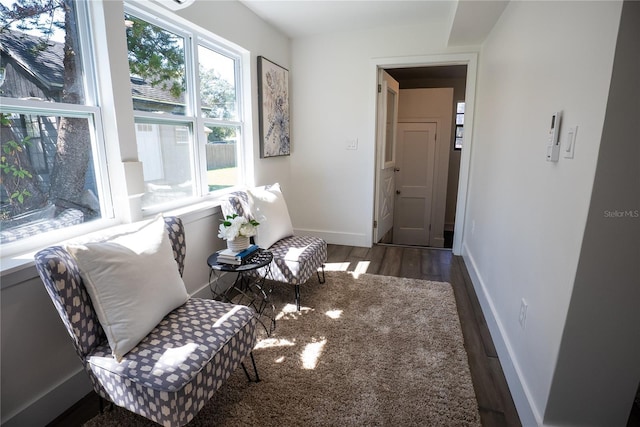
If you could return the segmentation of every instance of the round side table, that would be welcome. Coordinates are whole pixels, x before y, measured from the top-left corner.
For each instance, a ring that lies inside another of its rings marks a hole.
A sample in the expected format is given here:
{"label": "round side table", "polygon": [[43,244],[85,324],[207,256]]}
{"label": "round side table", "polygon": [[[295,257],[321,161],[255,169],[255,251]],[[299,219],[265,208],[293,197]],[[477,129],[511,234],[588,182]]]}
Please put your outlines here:
{"label": "round side table", "polygon": [[[275,328],[275,307],[271,302],[269,297],[273,289],[266,279],[270,271],[270,264],[273,259],[272,253],[263,249],[259,249],[250,255],[238,265],[227,264],[218,262],[218,253],[212,253],[206,261],[210,268],[209,279],[209,286],[214,299],[236,304],[247,305],[255,310],[257,319],[265,329],[269,336]],[[232,285],[222,289],[218,289],[218,282],[224,273],[237,273]],[[269,326],[265,325],[265,319]]]}

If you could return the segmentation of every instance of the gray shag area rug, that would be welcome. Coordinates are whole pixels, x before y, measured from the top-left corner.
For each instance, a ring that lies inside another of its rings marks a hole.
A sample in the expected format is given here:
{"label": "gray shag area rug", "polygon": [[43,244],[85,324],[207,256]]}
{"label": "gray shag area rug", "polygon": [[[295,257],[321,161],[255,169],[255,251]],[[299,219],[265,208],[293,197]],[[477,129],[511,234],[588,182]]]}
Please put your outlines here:
{"label": "gray shag area rug", "polygon": [[[447,283],[343,272],[327,272],[326,284],[320,285],[314,277],[302,289],[302,310],[297,312],[293,303],[293,287],[276,283],[272,296],[278,318],[276,329],[269,337],[260,326],[259,343],[254,351],[261,382],[249,383],[241,367],[222,386],[189,426],[446,426],[481,426],[452,287]],[[85,426],[156,426],[156,424],[119,407],[91,419]],[[245,362],[251,373],[251,361]]]}

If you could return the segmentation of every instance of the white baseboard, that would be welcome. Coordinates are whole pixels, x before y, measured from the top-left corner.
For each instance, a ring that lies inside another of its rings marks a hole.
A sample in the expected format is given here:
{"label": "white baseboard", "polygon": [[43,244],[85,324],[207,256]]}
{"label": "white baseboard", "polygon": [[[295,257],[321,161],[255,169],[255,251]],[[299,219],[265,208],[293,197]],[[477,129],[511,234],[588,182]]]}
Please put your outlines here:
{"label": "white baseboard", "polygon": [[7,419],[2,418],[2,427],[44,426],[51,422],[65,411],[84,397],[92,390],[92,387],[88,375],[81,367],[78,371],[47,392],[14,413],[9,415]]}
{"label": "white baseboard", "polygon": [[365,247],[371,247],[372,245],[371,238],[365,234],[340,232],[323,230],[301,229],[295,229],[294,232],[297,235],[305,235],[319,237],[325,240],[329,244]]}
{"label": "white baseboard", "polygon": [[497,353],[511,394],[523,427],[543,426],[542,416],[534,403],[527,385],[524,380],[510,343],[501,322],[497,316],[494,304],[480,275],[473,257],[465,243],[463,243],[462,255],[471,279]]}
{"label": "white baseboard", "polygon": [[190,297],[197,298],[202,298],[209,299],[212,297],[208,282],[207,284],[203,285],[197,290],[195,292],[190,295]]}

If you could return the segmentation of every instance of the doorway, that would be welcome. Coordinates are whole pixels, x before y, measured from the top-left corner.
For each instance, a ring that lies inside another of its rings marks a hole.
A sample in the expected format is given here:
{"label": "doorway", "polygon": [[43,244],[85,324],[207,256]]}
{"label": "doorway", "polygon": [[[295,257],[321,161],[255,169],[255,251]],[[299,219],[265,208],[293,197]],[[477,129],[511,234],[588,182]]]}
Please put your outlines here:
{"label": "doorway", "polygon": [[[466,198],[469,156],[469,147],[464,146],[460,149],[456,149],[454,143],[457,129],[458,147],[462,139],[466,145],[470,139],[467,135],[463,139],[460,130],[455,128],[455,112],[454,107],[459,101],[466,102],[468,106],[473,100],[473,92],[475,88],[476,54],[453,54],[449,55],[406,59],[405,63],[397,63],[392,59],[387,60],[381,59],[376,65],[377,69],[383,69],[399,82],[400,89],[435,88],[450,87],[454,91],[453,102],[450,106],[451,112],[451,136],[448,145],[450,150],[449,162],[446,166],[447,174],[447,180],[446,217],[444,227],[444,245],[435,245],[430,242],[412,242],[417,246],[451,247],[454,254],[461,254],[464,212],[466,205]],[[466,134],[470,134],[469,130],[472,116],[472,109],[467,106],[466,117],[467,121]],[[380,237],[374,232],[374,243],[381,242]],[[379,194],[378,181],[376,181],[376,203]],[[376,170],[376,180],[380,171]],[[396,188],[401,195],[403,190]],[[374,214],[374,221],[378,217]]]}

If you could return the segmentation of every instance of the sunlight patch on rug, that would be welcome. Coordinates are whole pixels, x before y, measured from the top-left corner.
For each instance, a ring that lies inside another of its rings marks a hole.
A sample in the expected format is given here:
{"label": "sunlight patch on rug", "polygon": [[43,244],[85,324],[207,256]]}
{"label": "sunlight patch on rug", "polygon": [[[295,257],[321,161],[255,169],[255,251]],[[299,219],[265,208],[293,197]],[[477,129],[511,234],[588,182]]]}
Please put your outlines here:
{"label": "sunlight patch on rug", "polygon": [[319,341],[310,343],[306,345],[301,355],[302,365],[304,369],[315,369],[317,365],[319,359],[327,342],[326,338]]}
{"label": "sunlight patch on rug", "polygon": [[285,319],[295,319],[308,312],[312,311],[312,308],[304,306],[298,312],[296,304],[289,303],[283,306],[280,311],[276,314],[275,318],[276,322]]}
{"label": "sunlight patch on rug", "polygon": [[330,310],[325,313],[327,316],[333,319],[339,319],[342,314],[343,311],[339,309],[335,309],[337,310]]}

